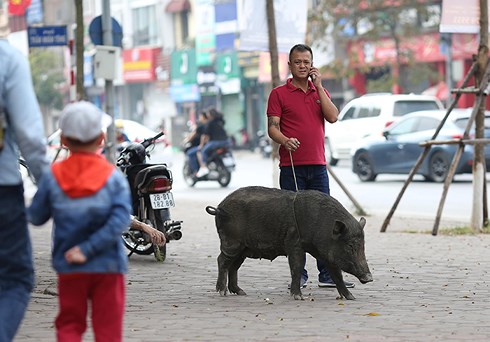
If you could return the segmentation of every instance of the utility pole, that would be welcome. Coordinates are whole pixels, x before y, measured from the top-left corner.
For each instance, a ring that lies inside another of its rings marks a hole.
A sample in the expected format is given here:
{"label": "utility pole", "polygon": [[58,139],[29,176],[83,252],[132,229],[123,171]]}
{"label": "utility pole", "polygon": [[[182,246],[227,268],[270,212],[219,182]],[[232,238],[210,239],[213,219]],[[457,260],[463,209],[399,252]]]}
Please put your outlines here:
{"label": "utility pole", "polygon": [[[110,8],[110,0],[103,0],[102,18],[103,45],[108,46],[113,46],[112,22]],[[106,159],[111,163],[115,164],[115,133],[114,122],[107,128],[106,147]],[[105,112],[109,115],[114,119],[114,88],[112,80],[106,79],[105,82]]]}
{"label": "utility pole", "polygon": [[85,92],[83,79],[84,77],[84,41],[83,43],[84,37],[83,7],[83,0],[75,0],[76,14],[76,23],[75,44],[76,66],[76,100],[81,100],[85,99]]}
{"label": "utility pole", "polygon": [[[482,199],[485,193],[485,169],[484,144],[475,144],[474,152],[473,175],[473,200],[471,224],[472,229],[476,232],[480,232],[483,228],[484,214],[483,204],[487,202]],[[488,85],[482,84],[482,80],[487,69],[489,48],[488,47],[488,4],[487,0],[480,0],[480,42],[478,52],[478,70],[476,76],[476,86],[480,88]],[[475,139],[483,139],[484,133],[485,99],[480,104],[475,120]],[[477,96],[485,96],[481,90]]]}
{"label": "utility pole", "polygon": [[[275,20],[274,5],[274,0],[266,0],[266,14],[267,16],[269,49],[271,65],[271,74],[272,88],[279,86],[280,80],[279,72],[278,55],[277,40]],[[272,140],[271,139],[272,147],[272,155],[271,153],[273,172],[272,176],[273,178],[273,187],[279,188],[278,162],[279,156],[279,144]]]}

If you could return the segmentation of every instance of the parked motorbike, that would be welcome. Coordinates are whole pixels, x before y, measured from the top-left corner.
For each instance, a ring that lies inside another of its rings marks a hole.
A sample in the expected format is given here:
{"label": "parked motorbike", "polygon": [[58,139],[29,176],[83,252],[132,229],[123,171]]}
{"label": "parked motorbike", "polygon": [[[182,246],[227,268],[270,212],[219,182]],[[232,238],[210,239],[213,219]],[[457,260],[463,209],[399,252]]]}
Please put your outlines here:
{"label": "parked motorbike", "polygon": [[171,220],[170,208],[175,206],[173,195],[171,191],[173,181],[172,174],[165,164],[154,164],[146,163],[149,153],[153,150],[156,140],[162,136],[164,132],[160,133],[139,143],[130,143],[121,151],[117,161],[117,165],[127,177],[131,189],[133,213],[136,219],[157,229],[165,234],[168,243],[163,246],[152,245],[149,235],[138,230],[128,229],[122,236],[124,244],[129,251],[128,258],[134,253],[142,255],[149,255],[153,253],[157,261],[165,261],[167,245],[171,240],[180,240],[182,236],[181,227],[182,221]]}
{"label": "parked motorbike", "polygon": [[270,157],[272,153],[272,147],[270,139],[268,137],[264,131],[260,130],[257,132],[258,142],[258,146],[260,154],[265,158],[270,158]]}
{"label": "parked motorbike", "polygon": [[227,187],[231,180],[231,174],[235,168],[235,161],[230,148],[226,147],[219,147],[210,153],[208,158],[207,165],[209,172],[207,175],[198,178],[195,174],[192,173],[190,169],[188,156],[185,153],[185,159],[183,169],[183,176],[187,184],[192,188],[198,181],[216,181],[223,187]]}

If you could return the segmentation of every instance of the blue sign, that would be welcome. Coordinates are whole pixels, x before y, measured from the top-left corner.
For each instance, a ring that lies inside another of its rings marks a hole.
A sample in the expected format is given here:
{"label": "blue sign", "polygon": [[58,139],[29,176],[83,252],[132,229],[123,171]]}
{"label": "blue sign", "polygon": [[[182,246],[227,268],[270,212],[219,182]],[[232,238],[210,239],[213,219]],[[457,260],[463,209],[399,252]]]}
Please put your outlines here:
{"label": "blue sign", "polygon": [[28,27],[28,44],[30,48],[35,47],[62,46],[68,46],[67,27],[65,26],[42,26],[40,27]]}
{"label": "blue sign", "polygon": [[42,0],[32,0],[31,5],[27,8],[26,13],[26,21],[29,27],[30,26],[34,24],[41,24],[43,21],[43,9]]}
{"label": "blue sign", "polygon": [[[103,42],[102,17],[99,14],[99,16],[95,17],[89,25],[89,35],[93,44],[96,45],[106,45]],[[111,21],[112,25],[111,24],[112,36],[112,46],[122,47],[122,43],[123,33],[122,28],[115,18],[111,17]]]}
{"label": "blue sign", "polygon": [[199,102],[201,98],[198,86],[197,84],[185,84],[183,85],[172,85],[170,88],[170,94],[173,101],[177,103],[188,102]]}

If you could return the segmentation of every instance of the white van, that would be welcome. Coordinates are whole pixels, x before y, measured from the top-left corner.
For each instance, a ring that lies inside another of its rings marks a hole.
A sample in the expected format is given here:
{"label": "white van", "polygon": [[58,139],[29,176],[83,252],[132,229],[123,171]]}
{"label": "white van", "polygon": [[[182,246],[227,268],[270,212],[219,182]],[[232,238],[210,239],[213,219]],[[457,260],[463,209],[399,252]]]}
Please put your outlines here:
{"label": "white van", "polygon": [[370,134],[382,134],[382,130],[389,125],[399,117],[412,112],[423,110],[444,109],[443,105],[438,98],[431,96],[411,94],[401,94],[377,93],[375,94],[367,94],[352,100],[346,104],[339,114],[338,121],[333,124],[327,124],[325,130],[325,150],[327,161],[331,166],[336,165],[340,159],[351,159],[350,150],[356,141]]}

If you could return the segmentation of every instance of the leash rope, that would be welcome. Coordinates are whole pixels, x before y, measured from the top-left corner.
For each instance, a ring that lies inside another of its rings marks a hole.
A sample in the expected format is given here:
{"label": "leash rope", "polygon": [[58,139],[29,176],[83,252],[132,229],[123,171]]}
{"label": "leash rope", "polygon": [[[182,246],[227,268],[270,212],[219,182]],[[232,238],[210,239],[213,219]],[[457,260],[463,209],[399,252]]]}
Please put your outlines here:
{"label": "leash rope", "polygon": [[293,176],[295,184],[296,190],[297,193],[299,191],[298,188],[295,172],[293,160],[292,155],[290,149],[289,151],[290,159],[292,168]]}

